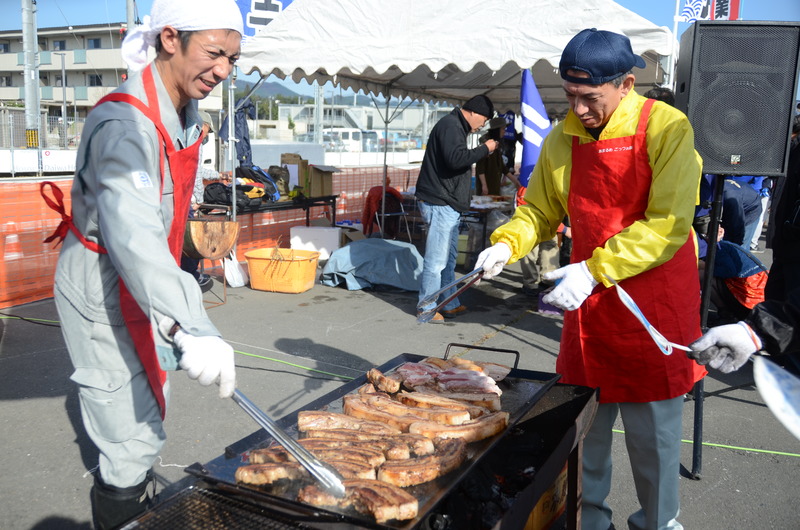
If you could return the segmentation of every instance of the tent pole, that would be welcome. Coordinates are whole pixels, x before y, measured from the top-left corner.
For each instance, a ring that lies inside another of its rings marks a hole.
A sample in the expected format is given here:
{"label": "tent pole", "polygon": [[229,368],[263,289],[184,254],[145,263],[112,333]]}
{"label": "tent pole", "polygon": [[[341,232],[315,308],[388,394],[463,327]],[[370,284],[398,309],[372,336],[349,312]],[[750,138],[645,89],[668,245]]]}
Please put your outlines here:
{"label": "tent pole", "polygon": [[384,119],[384,154],[383,175],[381,203],[381,238],[385,240],[385,228],[386,224],[385,213],[385,203],[388,173],[388,125],[392,118],[389,117],[390,96],[387,86],[386,97],[386,105]]}
{"label": "tent pole", "polygon": [[[235,115],[235,105],[234,103],[237,73],[237,67],[234,67],[231,75],[231,79],[228,89],[228,150],[229,168],[231,172],[232,184],[232,204],[231,208],[232,216],[232,221],[236,222],[236,187],[235,164],[236,160],[235,149],[235,142],[236,144],[234,123]],[[234,256],[236,251],[236,243],[234,243],[233,250]]]}

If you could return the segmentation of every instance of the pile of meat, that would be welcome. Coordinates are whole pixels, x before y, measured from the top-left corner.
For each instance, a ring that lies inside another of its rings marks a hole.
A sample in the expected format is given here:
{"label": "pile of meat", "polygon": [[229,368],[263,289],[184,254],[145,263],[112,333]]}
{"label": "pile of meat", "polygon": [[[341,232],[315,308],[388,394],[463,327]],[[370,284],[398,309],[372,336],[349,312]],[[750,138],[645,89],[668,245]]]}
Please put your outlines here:
{"label": "pile of meat", "polygon": [[[343,413],[324,411],[301,411],[298,416],[298,431],[303,435],[299,442],[317,458],[333,466],[345,480],[346,496],[340,500],[324,492],[313,483],[300,489],[298,500],[315,506],[352,507],[361,513],[370,514],[380,523],[393,519],[406,520],[416,518],[418,509],[417,499],[402,488],[431,481],[459,467],[467,458],[467,444],[496,435],[507,427],[509,414],[501,410],[501,390],[496,384],[510,372],[510,368],[499,364],[453,359],[427,358],[417,363],[405,363],[388,376],[373,368],[367,374],[368,383],[343,399]],[[309,474],[282,446],[276,445],[251,451],[248,456],[249,465],[238,467],[235,477],[238,482],[256,485],[270,485],[282,480],[308,480]]]}

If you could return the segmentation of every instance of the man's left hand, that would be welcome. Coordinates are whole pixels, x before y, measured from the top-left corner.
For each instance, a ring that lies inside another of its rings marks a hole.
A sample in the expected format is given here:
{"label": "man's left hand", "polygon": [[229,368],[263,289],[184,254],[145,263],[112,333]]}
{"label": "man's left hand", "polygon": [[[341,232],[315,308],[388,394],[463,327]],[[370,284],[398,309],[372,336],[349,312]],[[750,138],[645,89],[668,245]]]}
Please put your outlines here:
{"label": "man's left hand", "polygon": [[589,271],[585,261],[581,261],[544,274],[544,279],[553,281],[560,280],[552,291],[542,298],[543,302],[568,311],[577,309],[591,293],[593,289],[598,283]]}

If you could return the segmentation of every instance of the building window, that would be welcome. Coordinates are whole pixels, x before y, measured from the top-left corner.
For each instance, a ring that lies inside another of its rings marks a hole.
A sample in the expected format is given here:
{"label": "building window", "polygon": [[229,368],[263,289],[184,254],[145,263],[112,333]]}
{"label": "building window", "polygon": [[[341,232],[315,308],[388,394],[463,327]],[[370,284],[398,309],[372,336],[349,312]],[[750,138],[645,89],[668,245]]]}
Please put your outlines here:
{"label": "building window", "polygon": [[103,86],[102,79],[102,75],[98,74],[90,74],[89,77],[89,86],[96,87],[98,87]]}
{"label": "building window", "polygon": [[55,81],[54,86],[58,87],[62,87],[62,79],[61,75],[56,75],[55,77]]}
{"label": "building window", "polygon": [[0,43],[0,53],[9,53],[10,49],[10,44],[8,43]]}
{"label": "building window", "polygon": [[12,86],[11,81],[11,76],[9,75],[3,75],[5,76],[0,76],[0,87],[10,87]]}
{"label": "building window", "polygon": [[101,47],[101,39],[99,38],[91,38],[87,39],[87,48],[90,49],[100,49]]}
{"label": "building window", "polygon": [[66,41],[64,40],[55,40],[52,42],[53,50],[54,51],[62,51],[66,50]]}

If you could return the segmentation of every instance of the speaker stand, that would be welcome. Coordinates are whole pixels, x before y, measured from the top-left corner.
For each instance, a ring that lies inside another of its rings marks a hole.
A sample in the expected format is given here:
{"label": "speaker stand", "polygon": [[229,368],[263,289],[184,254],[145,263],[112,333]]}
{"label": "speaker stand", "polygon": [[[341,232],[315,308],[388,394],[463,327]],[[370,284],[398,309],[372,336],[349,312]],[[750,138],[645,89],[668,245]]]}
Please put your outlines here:
{"label": "speaker stand", "polygon": [[[718,238],[717,236],[721,218],[724,182],[726,177],[722,175],[715,175],[713,185],[713,197],[707,236],[707,250],[704,276],[703,280],[700,311],[701,315],[701,330],[704,334],[707,330],[708,315],[715,262]],[[703,420],[704,390],[704,378],[694,385],[693,394],[695,404],[694,411],[693,453],[692,468],[690,476],[694,480],[700,480],[702,469],[702,442]]]}

